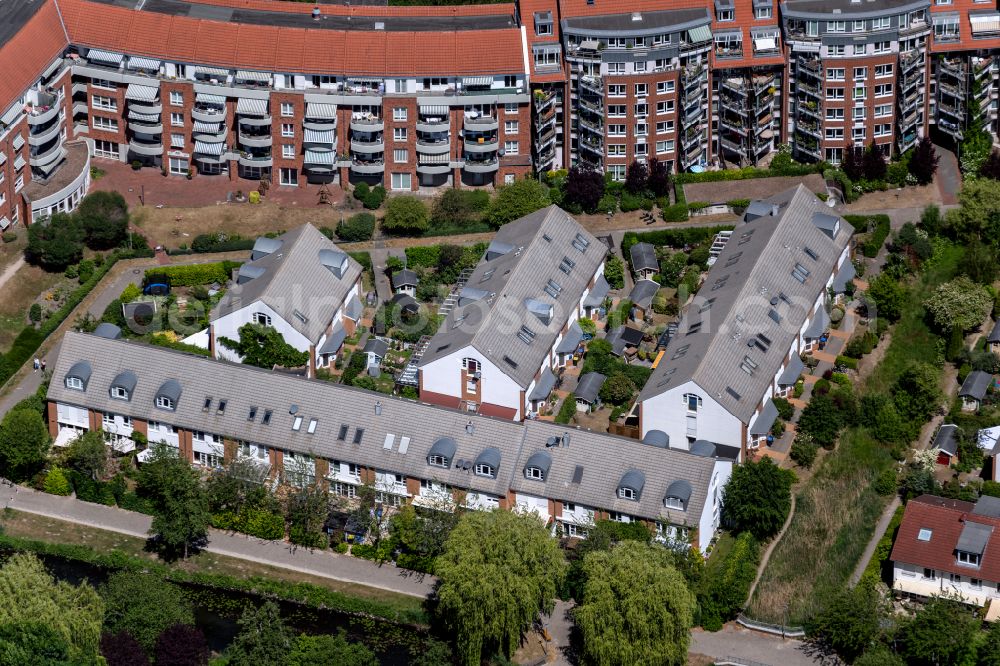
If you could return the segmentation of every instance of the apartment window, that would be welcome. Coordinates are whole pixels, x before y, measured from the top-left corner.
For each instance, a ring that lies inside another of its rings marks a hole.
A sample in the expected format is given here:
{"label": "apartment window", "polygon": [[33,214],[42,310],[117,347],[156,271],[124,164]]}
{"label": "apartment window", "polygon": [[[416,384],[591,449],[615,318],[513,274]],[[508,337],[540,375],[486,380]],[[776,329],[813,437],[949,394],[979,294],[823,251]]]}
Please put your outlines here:
{"label": "apartment window", "polygon": [[635,146],[635,157],[640,158],[644,158],[648,153],[648,144],[644,143],[637,143]]}
{"label": "apartment window", "polygon": [[613,180],[617,182],[621,182],[625,180],[626,170],[626,165],[609,165],[608,170],[611,174]]}
{"label": "apartment window", "polygon": [[159,408],[167,410],[174,410],[174,405],[173,400],[168,397],[164,396],[157,396],[155,404]]}
{"label": "apartment window", "polygon": [[91,105],[93,108],[113,111],[117,110],[117,102],[114,98],[97,95],[93,95],[91,98]]}
{"label": "apartment window", "polygon": [[21,189],[23,189],[24,182],[24,178],[23,174],[19,174],[15,180],[14,189],[15,193],[19,193]]}
{"label": "apartment window", "polygon": [[883,64],[875,67],[875,74],[876,78],[888,77],[893,75],[893,64]]}
{"label": "apartment window", "polygon": [[411,190],[411,174],[407,173],[391,173],[391,188],[394,190]]}
{"label": "apartment window", "polygon": [[665,101],[657,102],[656,111],[658,115],[662,115],[666,114],[671,113],[675,110],[675,104],[674,100],[669,100]]}
{"label": "apartment window", "polygon": [[280,168],[279,173],[279,184],[284,185],[293,186],[297,185],[297,169],[293,168]]}
{"label": "apartment window", "polygon": [[759,20],[764,19],[770,19],[772,16],[772,6],[760,6],[754,8],[754,13],[755,19]]}
{"label": "apartment window", "polygon": [[504,130],[506,134],[517,134],[519,131],[519,122],[515,120],[509,120],[504,122]]}
{"label": "apartment window", "polygon": [[608,87],[608,97],[626,97],[626,86],[623,84],[610,84]]}
{"label": "apartment window", "polygon": [[852,31],[855,32],[865,32],[865,20],[853,20]]}
{"label": "apartment window", "polygon": [[623,144],[608,144],[607,149],[608,155],[612,157],[624,157],[626,154],[626,146]]}
{"label": "apartment window", "polygon": [[281,123],[281,136],[286,138],[290,138],[294,137],[294,125],[289,123]]}
{"label": "apartment window", "polygon": [[407,140],[407,127],[393,127],[393,140],[399,142]]}
{"label": "apartment window", "polygon": [[840,121],[844,120],[844,108],[827,108],[826,111],[826,119],[832,121]]}
{"label": "apartment window", "polygon": [[114,159],[118,159],[119,155],[118,144],[114,142],[99,139],[94,141],[94,154],[96,156]]}
{"label": "apartment window", "polygon": [[618,488],[618,495],[620,498],[635,501],[636,497],[635,491],[631,488],[623,487]]}
{"label": "apartment window", "polygon": [[815,37],[819,36],[819,25],[818,21],[806,21],[806,32],[807,36],[811,37]]}
{"label": "apartment window", "polygon": [[872,24],[872,30],[888,30],[891,26],[891,21],[890,17],[881,17],[873,19]]}
{"label": "apartment window", "polygon": [[928,568],[923,568],[923,578],[931,580],[936,580],[936,570]]}
{"label": "apartment window", "polygon": [[608,124],[608,136],[626,136],[626,126],[623,124]]}
{"label": "apartment window", "polygon": [[170,113],[170,120],[171,126],[178,127],[184,125],[184,113]]}
{"label": "apartment window", "polygon": [[890,83],[886,83],[884,84],[879,84],[875,86],[875,96],[878,97],[888,96],[893,94],[893,85]]}
{"label": "apartment window", "polygon": [[874,130],[874,136],[877,137],[889,136],[891,133],[891,124],[876,124]]}
{"label": "apartment window", "polygon": [[118,131],[118,120],[99,116],[92,116],[92,125],[95,129],[99,129],[109,131]]}
{"label": "apartment window", "polygon": [[862,100],[866,99],[867,95],[867,89],[862,86],[858,86],[853,89],[852,99],[857,100]]}
{"label": "apartment window", "polygon": [[687,393],[682,396],[688,412],[697,412],[702,405],[703,402],[701,397],[696,394]]}
{"label": "apartment window", "polygon": [[845,96],[845,89],[841,87],[837,87],[833,88],[826,88],[826,100],[844,100]]}
{"label": "apartment window", "polygon": [[845,68],[828,68],[826,71],[826,79],[836,81],[841,81],[845,80]]}
{"label": "apartment window", "polygon": [[672,133],[675,128],[675,122],[671,120],[666,121],[661,121],[656,123],[656,132],[659,134]]}
{"label": "apartment window", "polygon": [[852,117],[855,122],[863,120],[867,117],[866,107],[862,106],[857,106],[853,108]]}
{"label": "apartment window", "polygon": [[717,20],[720,22],[729,22],[734,21],[734,9],[718,9],[717,12]]}
{"label": "apartment window", "polygon": [[827,32],[834,33],[841,33],[846,32],[846,21],[828,21],[827,24]]}
{"label": "apartment window", "polygon": [[644,83],[640,84],[635,84],[635,97],[643,97],[647,96],[648,92],[648,85]]}
{"label": "apartment window", "polygon": [[981,554],[973,553],[962,551],[958,551],[957,556],[958,562],[961,564],[973,566],[980,566]]}
{"label": "apartment window", "polygon": [[836,140],[844,138],[844,128],[827,128],[825,131],[825,135],[827,140]]}
{"label": "apartment window", "polygon": [[625,64],[620,62],[614,63],[608,63],[608,75],[625,75]]}
{"label": "apartment window", "polygon": [[646,136],[648,133],[648,123],[637,123],[635,126],[635,132],[636,136]]}
{"label": "apartment window", "polygon": [[81,391],[84,390],[84,385],[82,380],[78,377],[66,377],[65,384],[67,388]]}
{"label": "apartment window", "polygon": [[827,47],[827,51],[829,56],[845,56],[845,45],[831,45]]}
{"label": "apartment window", "polygon": [[635,105],[635,116],[638,118],[642,118],[648,116],[648,105],[644,103],[640,103]]}
{"label": "apartment window", "polygon": [[516,114],[518,111],[518,103],[505,103],[504,110],[505,114]]}
{"label": "apartment window", "polygon": [[170,134],[171,142],[170,144],[172,148],[183,148],[185,140],[183,134]]}
{"label": "apartment window", "polygon": [[645,73],[647,70],[647,61],[639,61],[633,63],[633,68],[635,73]]}
{"label": "apartment window", "polygon": [[189,163],[187,158],[171,157],[169,159],[169,170],[171,174],[180,175],[187,175],[189,168]]}
{"label": "apartment window", "polygon": [[288,102],[282,102],[280,106],[280,113],[282,117],[292,117],[294,114],[294,107],[292,103]]}
{"label": "apartment window", "polygon": [[622,104],[614,104],[608,106],[608,111],[607,116],[613,118],[622,118],[626,117],[627,113],[627,106]]}
{"label": "apartment window", "polygon": [[519,141],[506,141],[504,144],[504,148],[505,154],[510,155],[519,155]]}
{"label": "apartment window", "polygon": [[408,109],[405,107],[393,107],[393,121],[406,121],[408,116]]}
{"label": "apartment window", "polygon": [[982,579],[972,578],[971,577],[970,582],[971,587],[978,589],[982,587]]}
{"label": "apartment window", "polygon": [[656,150],[657,154],[665,154],[674,151],[674,140],[665,140],[656,142]]}
{"label": "apartment window", "polygon": [[170,91],[169,96],[170,104],[173,106],[183,106],[184,101],[182,92],[178,91]]}
{"label": "apartment window", "polygon": [[406,163],[408,160],[408,149],[394,149],[393,154],[393,159],[394,163]]}
{"label": "apartment window", "polygon": [[892,115],[892,107],[889,103],[875,106],[874,113],[875,117],[884,117]]}
{"label": "apartment window", "polygon": [[272,320],[270,316],[264,313],[258,312],[254,312],[252,315],[252,321],[256,324],[269,327],[272,325]]}
{"label": "apartment window", "polygon": [[863,127],[859,128],[852,128],[852,139],[855,141],[864,141],[866,138],[866,129]]}
{"label": "apartment window", "polygon": [[657,93],[660,94],[673,93],[675,90],[675,81],[661,81],[657,83]]}
{"label": "apartment window", "polygon": [[853,73],[853,77],[855,81],[859,81],[867,79],[867,75],[868,67],[855,67]]}
{"label": "apartment window", "polygon": [[854,44],[852,50],[853,55],[865,55],[866,51],[866,45],[862,44]]}
{"label": "apartment window", "polygon": [[91,80],[91,86],[94,87],[109,90],[117,90],[117,85],[113,82],[103,79],[95,78]]}
{"label": "apartment window", "polygon": [[292,144],[282,144],[282,158],[287,159],[295,159],[295,146]]}
{"label": "apartment window", "polygon": [[540,480],[544,480],[544,472],[540,468],[534,467],[529,467],[525,468],[525,477],[529,479]]}
{"label": "apartment window", "polygon": [[876,42],[874,45],[874,54],[880,54],[889,53],[891,49],[891,43],[888,41],[883,41],[881,42]]}

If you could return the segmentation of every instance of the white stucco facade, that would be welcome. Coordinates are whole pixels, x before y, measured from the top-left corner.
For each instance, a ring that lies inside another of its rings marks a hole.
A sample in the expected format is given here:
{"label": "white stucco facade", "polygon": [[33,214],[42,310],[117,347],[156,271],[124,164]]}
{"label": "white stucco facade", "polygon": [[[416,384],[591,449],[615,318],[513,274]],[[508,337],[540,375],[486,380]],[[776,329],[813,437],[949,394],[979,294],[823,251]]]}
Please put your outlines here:
{"label": "white stucco facade", "polygon": [[1000,600],[1000,592],[997,581],[989,581],[976,578],[979,574],[978,568],[970,567],[967,575],[954,574],[899,562],[893,562],[893,589],[898,591],[923,597],[939,596],[943,595],[960,597],[965,603],[982,606],[989,602]]}
{"label": "white stucco facade", "polygon": [[[641,403],[641,433],[643,437],[651,430],[659,430],[668,434],[670,447],[687,450],[691,441],[700,439],[729,446],[740,447],[742,443],[742,425],[739,419],[727,410],[695,382],[689,381],[667,391],[651,397]],[[689,409],[695,404],[685,396],[694,396],[698,399],[696,409]]]}

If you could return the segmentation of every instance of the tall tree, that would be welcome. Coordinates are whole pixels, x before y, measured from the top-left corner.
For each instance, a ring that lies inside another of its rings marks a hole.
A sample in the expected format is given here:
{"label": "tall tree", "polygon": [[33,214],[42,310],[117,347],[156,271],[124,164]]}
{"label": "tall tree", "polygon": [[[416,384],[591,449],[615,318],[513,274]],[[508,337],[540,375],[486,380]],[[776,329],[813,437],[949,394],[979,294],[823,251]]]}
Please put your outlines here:
{"label": "tall tree", "polygon": [[959,664],[968,663],[975,653],[979,631],[980,622],[970,607],[958,601],[935,596],[909,621],[902,625],[897,635],[897,640],[900,646],[899,651],[910,666],[937,666],[943,664]]}
{"label": "tall tree", "polygon": [[1000,150],[996,149],[993,149],[988,157],[983,163],[980,168],[980,174],[981,176],[995,180],[1000,180]]}
{"label": "tall tree", "polygon": [[51,438],[44,421],[39,413],[30,409],[14,409],[6,414],[0,424],[0,469],[3,475],[14,481],[20,481],[28,478],[43,466],[49,449]]}
{"label": "tall tree", "polygon": [[94,249],[106,249],[118,246],[126,237],[129,218],[127,202],[119,192],[97,191],[89,194],[82,199],[76,213],[84,231],[87,245]]}
{"label": "tall tree", "polygon": [[205,636],[200,629],[186,624],[176,624],[164,630],[156,640],[155,651],[155,666],[203,666],[208,663],[210,652]]}
{"label": "tall tree", "polygon": [[176,624],[194,625],[193,605],[178,587],[154,575],[130,570],[113,573],[101,590],[106,606],[104,622],[105,630],[112,634],[126,632],[138,641],[147,654],[152,654],[159,636],[162,632]]}
{"label": "tall tree", "polygon": [[880,622],[885,613],[878,595],[874,589],[865,585],[858,585],[854,587],[847,587],[834,595],[826,604],[824,608],[809,621],[806,628],[810,637],[836,652],[849,663],[873,646],[880,633]]}
{"label": "tall tree", "polygon": [[653,195],[657,197],[667,196],[669,190],[670,176],[665,163],[653,158],[650,162],[649,169],[648,186]]}
{"label": "tall tree", "polygon": [[38,623],[50,629],[67,644],[70,663],[91,664],[96,659],[104,610],[103,602],[94,589],[85,582],[77,586],[61,581],[57,583],[34,554],[19,554],[11,555],[0,570],[0,625],[24,625]]}
{"label": "tall tree", "polygon": [[478,665],[483,654],[501,653],[509,657],[517,646],[524,632],[541,612],[551,612],[557,586],[564,573],[564,560],[557,544],[536,516],[499,510],[488,512],[474,511],[464,514],[449,537],[443,554],[436,561],[436,572],[440,580],[438,614],[450,634],[454,636],[460,661],[468,666]]}
{"label": "tall tree", "polygon": [[309,359],[309,352],[300,352],[285,341],[281,333],[275,328],[252,323],[247,323],[238,329],[239,341],[226,337],[220,337],[219,341],[222,346],[239,354],[245,364],[268,369],[278,366],[291,368],[303,366]]}
{"label": "tall tree", "polygon": [[629,192],[633,194],[641,194],[646,192],[649,180],[649,169],[645,162],[641,162],[637,160],[633,160],[627,167],[624,187]]}
{"label": "tall tree", "polygon": [[[870,283],[866,294],[869,306],[869,318],[880,317],[892,322],[898,320],[902,313],[902,309],[906,299],[906,290],[890,275],[883,273],[874,278]],[[870,306],[874,304],[874,310]]]}
{"label": "tall tree", "polygon": [[945,217],[945,225],[950,235],[960,241],[967,241],[978,237],[986,242],[996,243],[1000,229],[1000,180],[985,179],[970,179],[964,182],[959,197],[960,206],[956,209],[949,210]]}
{"label": "tall tree", "polygon": [[382,226],[385,231],[391,234],[403,235],[408,234],[420,234],[429,228],[430,217],[426,204],[415,196],[405,195],[407,196],[395,196],[389,199],[386,208],[386,213]]}
{"label": "tall tree", "polygon": [[863,154],[863,171],[865,179],[873,181],[883,181],[886,177],[888,165],[884,154],[880,148],[873,140]]}
{"label": "tall tree", "polygon": [[49,271],[63,271],[67,266],[80,262],[84,247],[84,232],[76,216],[63,213],[56,213],[47,220],[32,224],[28,228],[28,244],[25,251],[26,258],[32,263],[36,264]]}
{"label": "tall tree", "polygon": [[210,518],[206,493],[197,471],[193,469],[189,462],[180,458],[174,449],[164,444],[154,445],[152,459],[144,464],[140,472],[138,490],[151,500],[154,512],[151,533],[163,547],[168,557],[180,553],[187,559],[190,546],[203,543],[206,539]]}
{"label": "tall tree", "polygon": [[343,631],[334,635],[328,634],[315,636],[301,635],[295,640],[292,650],[287,656],[286,666],[379,666],[379,661],[375,654],[363,644],[348,642]]}
{"label": "tall tree", "polygon": [[844,149],[841,168],[850,180],[861,180],[864,176],[863,149],[856,146],[851,146]]}
{"label": "tall tree", "polygon": [[599,202],[604,193],[605,183],[603,174],[585,163],[581,163],[572,167],[568,172],[565,185],[564,203],[577,206],[585,212],[592,213],[596,211]]}
{"label": "tall tree", "polygon": [[923,185],[929,184],[933,179],[936,173],[940,159],[931,140],[928,136],[924,136],[917,144],[914,148],[911,154],[908,166],[910,174],[917,180],[918,184]]}
{"label": "tall tree", "polygon": [[282,619],[278,606],[273,601],[268,601],[258,607],[247,607],[239,621],[240,631],[234,639],[228,650],[229,666],[284,666],[294,642],[292,635]]}
{"label": "tall tree", "polygon": [[587,662],[599,666],[629,666],[636,664],[682,665],[687,663],[689,636],[695,603],[694,596],[688,591],[684,578],[673,566],[673,557],[665,548],[636,541],[623,541],[607,551],[598,551],[587,554],[583,564],[585,579],[582,602],[573,615],[582,636],[583,655]]}
{"label": "tall tree", "polygon": [[117,634],[104,633],[101,637],[100,646],[101,654],[107,662],[108,666],[149,666],[150,660],[145,651],[135,638],[125,631]]}
{"label": "tall tree", "polygon": [[293,543],[311,547],[327,547],[327,537],[324,531],[324,527],[330,514],[330,493],[320,485],[316,484],[311,486],[303,487],[289,496],[287,503],[287,517],[290,524],[290,536]]}
{"label": "tall tree", "polygon": [[[40,622],[27,621],[22,623],[0,624],[0,664],[30,664],[34,666],[75,666],[69,659],[69,646],[66,640],[54,629]],[[96,659],[76,663],[96,666]],[[108,666],[117,666],[115,663]]]}
{"label": "tall tree", "polygon": [[764,540],[774,535],[781,529],[790,509],[793,474],[788,470],[780,469],[768,456],[759,461],[751,461],[736,467],[723,491],[723,521],[737,531],[750,531],[757,539]]}
{"label": "tall tree", "polygon": [[942,331],[949,331],[954,327],[964,332],[971,330],[982,323],[991,311],[993,304],[993,299],[985,287],[974,283],[969,277],[962,276],[938,286],[924,302],[924,306],[931,315],[937,327]]}
{"label": "tall tree", "polygon": [[503,225],[547,206],[551,204],[548,189],[535,179],[525,178],[516,181],[511,184],[501,186],[497,191],[486,212],[486,219],[492,228],[497,229]]}
{"label": "tall tree", "polygon": [[72,442],[66,453],[66,463],[72,468],[96,480],[100,479],[105,473],[108,463],[108,448],[102,433],[98,431],[88,431]]}

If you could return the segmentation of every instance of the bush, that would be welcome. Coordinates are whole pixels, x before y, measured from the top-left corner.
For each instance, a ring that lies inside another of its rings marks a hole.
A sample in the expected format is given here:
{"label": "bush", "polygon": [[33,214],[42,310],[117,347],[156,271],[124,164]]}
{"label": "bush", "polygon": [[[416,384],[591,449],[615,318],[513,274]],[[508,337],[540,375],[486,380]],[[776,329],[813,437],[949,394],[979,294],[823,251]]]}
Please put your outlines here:
{"label": "bush", "polygon": [[898,488],[898,483],[897,476],[894,470],[890,469],[886,469],[877,477],[873,483],[873,488],[880,496],[889,496],[895,493]]}
{"label": "bush", "polygon": [[382,227],[385,232],[398,235],[423,233],[428,230],[430,218],[427,206],[418,197],[406,195],[392,197],[387,204],[386,215],[383,221]]}
{"label": "bush", "polygon": [[663,207],[661,207],[661,213],[662,219],[666,222],[679,222],[686,221],[689,217],[689,212],[686,204],[676,204]]}
{"label": "bush", "polygon": [[406,247],[405,252],[408,267],[413,268],[422,267],[427,268],[436,267],[439,262],[441,247],[440,245],[431,245],[427,246],[420,246]]}
{"label": "bush", "polygon": [[701,622],[703,627],[711,632],[721,629],[722,624],[734,618],[743,608],[749,592],[749,588],[756,576],[756,571],[760,556],[760,545],[750,532],[744,532],[738,536],[732,549],[727,555],[720,568],[708,583],[708,589],[701,601]]}
{"label": "bush", "polygon": [[76,494],[77,499],[88,502],[113,506],[116,504],[113,492],[109,484],[96,481],[89,477],[80,473],[75,470],[68,470],[68,476]]}
{"label": "bush", "polygon": [[794,406],[785,399],[778,397],[771,400],[777,410],[779,417],[786,421],[790,421],[794,414]]}
{"label": "bush", "polygon": [[245,250],[251,250],[256,242],[256,239],[245,239],[236,234],[230,235],[219,233],[212,234],[201,234],[195,237],[191,244],[191,253],[214,253]]}
{"label": "bush", "polygon": [[225,284],[231,277],[232,271],[240,266],[243,262],[227,261],[210,263],[186,265],[165,266],[161,268],[146,270],[146,276],[165,276],[170,279],[171,287],[181,287],[205,285],[210,285],[214,283]]}
{"label": "bush", "polygon": [[34,325],[40,322],[42,318],[42,309],[40,303],[34,303],[30,306],[28,315],[30,320]]}
{"label": "bush", "polygon": [[361,202],[366,209],[373,210],[379,208],[386,198],[386,189],[380,185],[371,188],[366,182],[361,182],[356,185],[353,193],[353,197]]}
{"label": "bush", "polygon": [[790,456],[795,463],[806,469],[810,469],[818,454],[818,447],[806,438],[796,437],[790,449]]}
{"label": "bush", "polygon": [[263,539],[272,540],[279,540],[283,538],[285,533],[285,525],[283,516],[271,512],[264,509],[245,507],[238,513],[227,511],[212,515],[212,525],[218,529],[236,531]]}
{"label": "bush", "polygon": [[576,413],[576,401],[575,394],[571,393],[565,398],[555,419],[555,423],[568,424],[575,415]]}
{"label": "bush", "polygon": [[293,525],[289,531],[289,540],[294,544],[309,548],[326,549],[328,546],[329,538],[325,533],[307,531],[302,525]]}
{"label": "bush", "polygon": [[374,215],[370,213],[359,213],[352,216],[346,220],[342,220],[336,227],[336,234],[339,239],[346,242],[359,242],[371,240],[375,229],[376,219]]}
{"label": "bush", "polygon": [[836,356],[836,364],[856,371],[858,364],[858,359],[845,356]]}
{"label": "bush", "polygon": [[66,496],[70,495],[72,491],[72,486],[64,471],[58,467],[53,467],[45,477],[44,487],[44,492],[55,495]]}

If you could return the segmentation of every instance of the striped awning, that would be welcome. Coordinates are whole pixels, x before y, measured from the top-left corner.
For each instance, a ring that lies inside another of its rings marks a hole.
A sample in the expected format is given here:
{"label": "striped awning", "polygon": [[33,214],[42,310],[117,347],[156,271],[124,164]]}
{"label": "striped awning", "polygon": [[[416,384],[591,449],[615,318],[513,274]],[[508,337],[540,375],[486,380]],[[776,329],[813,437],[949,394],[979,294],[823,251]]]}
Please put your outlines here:
{"label": "striped awning", "polygon": [[221,156],[224,145],[221,143],[209,143],[197,140],[196,139],[195,144],[194,152],[216,157]]}
{"label": "striped awning", "polygon": [[269,83],[271,79],[271,74],[264,72],[246,70],[237,70],[235,78],[238,80],[262,83]]}
{"label": "striped awning", "polygon": [[101,49],[90,49],[87,54],[87,59],[92,61],[115,65],[120,65],[124,58],[123,54],[100,50]]}
{"label": "striped awning", "polygon": [[22,134],[17,134],[14,138],[12,142],[12,146],[15,151],[20,149],[25,144],[25,140]]}
{"label": "striped awning", "polygon": [[156,123],[160,122],[160,118],[159,114],[152,114],[142,113],[130,110],[128,114],[128,119],[140,122],[151,123]]}
{"label": "striped awning", "polygon": [[378,84],[383,82],[383,79],[379,78],[371,77],[349,77],[348,80],[350,83],[367,84]]}
{"label": "striped awning", "polygon": [[221,123],[215,122],[194,121],[194,132],[203,133],[215,134],[219,132],[221,128]]}
{"label": "striped awning", "polygon": [[436,116],[447,116],[449,113],[449,107],[445,105],[421,105],[419,108],[419,113],[423,115]]}
{"label": "striped awning", "polygon": [[705,42],[710,41],[712,38],[711,29],[707,26],[699,26],[688,30],[688,41],[692,43]]}
{"label": "striped awning", "polygon": [[994,13],[976,14],[970,15],[970,22],[973,35],[992,33],[1000,32],[1000,14]]}
{"label": "striped awning", "polygon": [[0,217],[0,229],[7,229],[10,225],[10,221],[8,217],[6,216],[2,216],[4,217]]}
{"label": "striped awning", "polygon": [[220,77],[224,78],[228,76],[229,70],[214,67],[202,66],[196,67],[196,72],[199,74],[212,77]]}
{"label": "striped awning", "polygon": [[127,68],[131,70],[158,70],[162,61],[148,58],[134,56],[129,58],[127,65]]}
{"label": "striped awning", "polygon": [[226,99],[224,96],[199,92],[196,96],[196,102],[203,103],[225,105]]}
{"label": "striped awning", "polygon": [[447,164],[450,162],[450,158],[447,153],[443,154],[427,155],[429,154],[418,153],[418,162],[421,164]]}
{"label": "striped awning", "polygon": [[305,153],[304,163],[329,166],[333,166],[335,159],[335,153],[332,151],[326,151],[306,150]]}
{"label": "striped awning", "polygon": [[268,115],[267,106],[267,100],[261,99],[239,98],[237,104],[237,113],[243,115],[260,116],[264,116]]}
{"label": "striped awning", "polygon": [[125,96],[127,100],[146,102],[153,102],[158,96],[159,92],[158,88],[133,83],[128,85]]}
{"label": "striped awning", "polygon": [[0,152],[0,166],[2,166],[6,163],[7,159],[6,153]]}
{"label": "striped awning", "polygon": [[306,111],[305,118],[311,118],[332,120],[336,120],[336,105],[327,103],[308,103],[306,107]]}
{"label": "striped awning", "polygon": [[307,143],[317,143],[332,144],[334,140],[334,132],[330,130],[319,131],[315,130],[305,129],[304,134],[304,141]]}
{"label": "striped awning", "polygon": [[25,161],[22,155],[18,155],[15,159],[13,165],[16,171],[20,171],[25,165]]}
{"label": "striped awning", "polygon": [[493,82],[493,77],[489,76],[474,76],[470,77],[463,77],[462,82],[463,86],[492,86]]}

